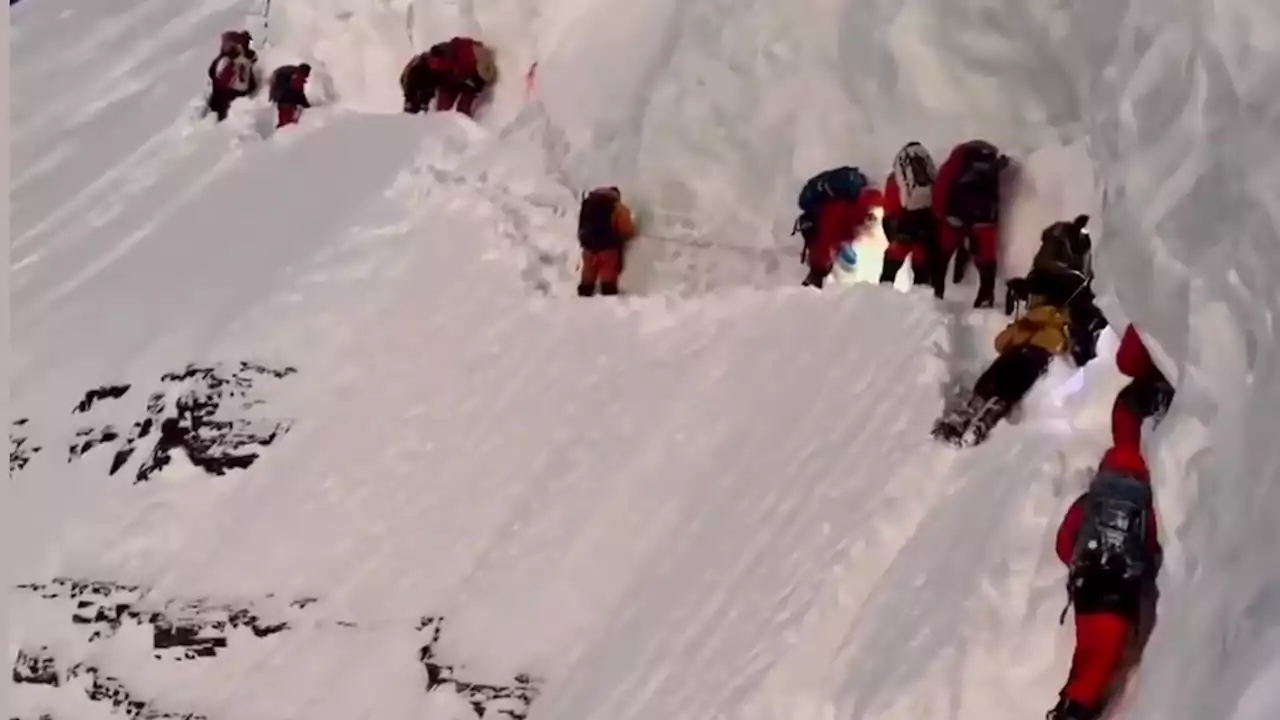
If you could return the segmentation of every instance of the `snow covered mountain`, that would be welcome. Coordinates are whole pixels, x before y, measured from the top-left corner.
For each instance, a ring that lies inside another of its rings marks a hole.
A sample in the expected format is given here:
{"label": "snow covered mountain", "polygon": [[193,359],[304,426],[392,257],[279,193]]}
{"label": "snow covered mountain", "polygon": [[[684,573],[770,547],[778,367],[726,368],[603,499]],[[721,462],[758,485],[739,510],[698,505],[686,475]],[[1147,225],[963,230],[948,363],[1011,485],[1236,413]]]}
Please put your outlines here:
{"label": "snow covered mountain", "polygon": [[[1009,720],[1043,716],[1065,675],[1071,637],[1057,622],[1064,599],[1051,533],[1106,443],[1107,411],[1121,381],[1104,357],[1079,376],[1057,367],[1014,422],[964,453],[932,444],[927,430],[950,387],[986,364],[1002,315],[968,311],[971,287],[947,301],[870,285],[803,290],[796,238],[789,237],[796,189],[812,172],[840,162],[880,170],[910,138],[936,148],[979,135],[1010,149],[1026,166],[1005,262],[1015,272],[1045,221],[1093,213],[1106,310],[1114,323],[1139,322],[1180,393],[1169,417],[1148,440],[1167,555],[1159,624],[1117,716],[1139,720],[1262,720],[1280,713],[1279,452],[1272,427],[1280,402],[1275,343],[1280,265],[1280,13],[1269,0],[1022,3],[987,0],[714,0],[449,2],[445,0],[202,2],[29,0],[11,8],[11,503],[11,718],[388,718],[901,719]],[[218,32],[244,25],[262,42],[263,65],[308,59],[319,106],[279,133],[263,100],[240,104],[220,127],[196,116]],[[501,80],[479,118],[401,115],[395,78],[408,53],[460,31],[496,46]],[[618,184],[638,211],[642,231],[618,302],[574,298],[576,193],[595,183]]]}

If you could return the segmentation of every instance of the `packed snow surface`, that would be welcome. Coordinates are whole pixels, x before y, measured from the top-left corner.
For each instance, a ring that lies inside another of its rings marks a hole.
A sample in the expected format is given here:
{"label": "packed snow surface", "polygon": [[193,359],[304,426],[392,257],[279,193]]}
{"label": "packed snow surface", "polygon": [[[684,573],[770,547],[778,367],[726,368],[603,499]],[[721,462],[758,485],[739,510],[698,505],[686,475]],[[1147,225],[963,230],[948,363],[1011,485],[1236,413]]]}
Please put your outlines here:
{"label": "packed snow surface", "polygon": [[[1270,0],[1026,3],[983,0],[654,0],[640,3],[275,0],[271,3],[29,0],[11,8],[11,541],[15,718],[105,717],[125,702],[152,718],[518,718],[997,720],[1043,716],[1064,677],[1073,638],[1059,623],[1064,572],[1051,551],[1054,527],[1106,444],[1109,404],[1123,381],[1105,355],[1080,373],[1059,366],[984,446],[957,453],[927,438],[947,392],[987,364],[1003,315],[969,310],[973,286],[956,288],[947,301],[863,283],[805,290],[792,223],[797,188],[817,169],[854,162],[879,178],[902,143],[919,139],[940,155],[957,141],[984,136],[1019,158],[1005,273],[1019,274],[1048,220],[1092,213],[1106,310],[1116,327],[1136,321],[1179,391],[1170,416],[1147,440],[1167,554],[1158,627],[1117,714],[1137,720],[1260,720],[1280,715],[1280,449],[1275,441],[1280,248],[1280,9]],[[205,73],[222,29],[253,30],[264,66],[311,61],[313,108],[298,127],[277,131],[265,99],[239,101],[224,124],[198,118]],[[401,115],[396,77],[407,56],[455,33],[474,34],[497,49],[500,79],[477,118]],[[599,183],[619,184],[642,224],[618,300],[575,298],[577,193]],[[871,233],[859,255],[859,279],[875,279],[883,238]]]}

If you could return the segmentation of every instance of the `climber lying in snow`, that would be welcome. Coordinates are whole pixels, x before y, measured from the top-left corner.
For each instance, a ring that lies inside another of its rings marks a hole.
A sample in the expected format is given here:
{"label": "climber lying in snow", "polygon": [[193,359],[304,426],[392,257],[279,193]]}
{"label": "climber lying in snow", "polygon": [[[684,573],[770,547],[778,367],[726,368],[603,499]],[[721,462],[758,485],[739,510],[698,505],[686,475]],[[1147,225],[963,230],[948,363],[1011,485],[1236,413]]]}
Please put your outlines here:
{"label": "climber lying in snow", "polygon": [[1049,296],[1036,287],[1030,287],[1027,297],[1027,311],[997,334],[994,343],[998,356],[976,382],[969,396],[955,408],[945,413],[935,424],[932,432],[934,437],[958,446],[976,445],[984,441],[995,424],[1008,415],[1044,373],[1054,357],[1067,355],[1072,348],[1069,314],[1064,307],[1052,303]]}
{"label": "climber lying in snow", "polygon": [[1162,551],[1157,535],[1158,528],[1147,465],[1135,447],[1114,446],[1106,452],[1086,492],[1074,501],[1057,530],[1056,553],[1069,570],[1067,587],[1070,606],[1074,606],[1076,641],[1068,679],[1060,694],[1058,703],[1048,714],[1049,720],[1097,720],[1130,662],[1135,661],[1153,625],[1157,592],[1155,581],[1162,562]]}
{"label": "climber lying in snow", "polygon": [[404,99],[404,112],[415,113],[428,111],[430,103],[434,98],[437,111],[455,110],[469,116],[474,115],[474,102],[497,79],[492,50],[479,41],[463,37],[455,37],[448,41],[435,44],[428,51],[412,57],[401,72],[400,81]]}
{"label": "climber lying in snow", "polygon": [[1033,291],[1044,296],[1050,304],[1067,309],[1070,322],[1073,361],[1081,367],[1095,357],[1098,336],[1107,325],[1105,317],[1096,305],[1092,287],[1091,240],[1086,228],[1089,219],[1087,215],[1080,215],[1071,221],[1054,222],[1043,231],[1040,246],[1034,259],[1031,271],[1025,278],[1009,279],[1006,289],[1006,314],[1012,314],[1015,305]]}
{"label": "climber lying in snow", "polygon": [[578,295],[584,297],[595,296],[598,285],[600,295],[611,296],[619,294],[619,281],[622,270],[627,243],[635,236],[634,220],[628,207],[622,202],[620,192],[617,187],[599,187],[584,195],[580,209],[578,228],[578,238],[582,253],[581,277],[578,287]]}
{"label": "climber lying in snow", "polygon": [[873,212],[882,202],[881,192],[870,184],[865,175],[856,167],[845,166],[824,171],[807,181],[800,194],[797,203],[801,212],[793,227],[792,235],[800,233],[804,242],[801,261],[808,264],[808,274],[803,282],[805,286],[821,288],[833,268],[837,252],[842,245],[856,240],[861,231],[874,217]]}

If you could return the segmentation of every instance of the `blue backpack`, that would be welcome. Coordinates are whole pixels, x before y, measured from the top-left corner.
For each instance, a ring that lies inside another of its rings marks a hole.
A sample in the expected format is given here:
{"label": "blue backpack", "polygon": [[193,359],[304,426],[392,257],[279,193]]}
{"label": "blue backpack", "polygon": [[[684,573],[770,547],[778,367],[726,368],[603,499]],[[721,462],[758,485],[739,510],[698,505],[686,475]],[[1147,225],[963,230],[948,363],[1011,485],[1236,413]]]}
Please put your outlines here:
{"label": "blue backpack", "polygon": [[801,213],[793,227],[792,236],[799,232],[805,237],[806,249],[810,240],[809,232],[815,225],[815,215],[819,208],[828,200],[856,200],[869,184],[868,179],[860,169],[850,166],[843,166],[824,171],[808,180],[799,194],[798,203]]}
{"label": "blue backpack", "polygon": [[869,183],[864,173],[856,167],[846,166],[824,171],[813,177],[805,184],[798,198],[798,205],[803,214],[807,215],[816,211],[824,202],[834,199],[856,200]]}

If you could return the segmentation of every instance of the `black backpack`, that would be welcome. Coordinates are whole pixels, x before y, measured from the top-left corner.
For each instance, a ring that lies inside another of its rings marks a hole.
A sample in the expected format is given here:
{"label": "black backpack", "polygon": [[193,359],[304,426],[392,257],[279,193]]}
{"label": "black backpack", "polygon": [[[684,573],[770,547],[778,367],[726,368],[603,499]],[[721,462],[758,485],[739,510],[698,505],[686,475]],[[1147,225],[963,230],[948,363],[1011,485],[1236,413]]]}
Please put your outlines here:
{"label": "black backpack", "polygon": [[297,68],[296,66],[288,65],[277,68],[270,77],[268,92],[268,100],[273,103],[280,103],[287,93],[287,89]]}
{"label": "black backpack", "polygon": [[1070,562],[1070,581],[1073,590],[1088,590],[1090,585],[1096,588],[1116,588],[1138,582],[1147,577],[1152,565],[1150,546],[1152,493],[1148,484],[1128,475],[1103,470],[1094,478],[1084,499],[1082,520]]}
{"label": "black backpack", "polygon": [[996,147],[984,141],[975,141],[965,146],[961,159],[961,171],[949,189],[947,213],[952,218],[975,224],[995,221],[999,200],[999,179],[1004,163]]}
{"label": "black backpack", "polygon": [[619,243],[613,223],[613,215],[618,199],[606,193],[594,192],[583,197],[579,215],[578,228],[578,238],[582,248],[589,251],[598,252],[616,247]]}

